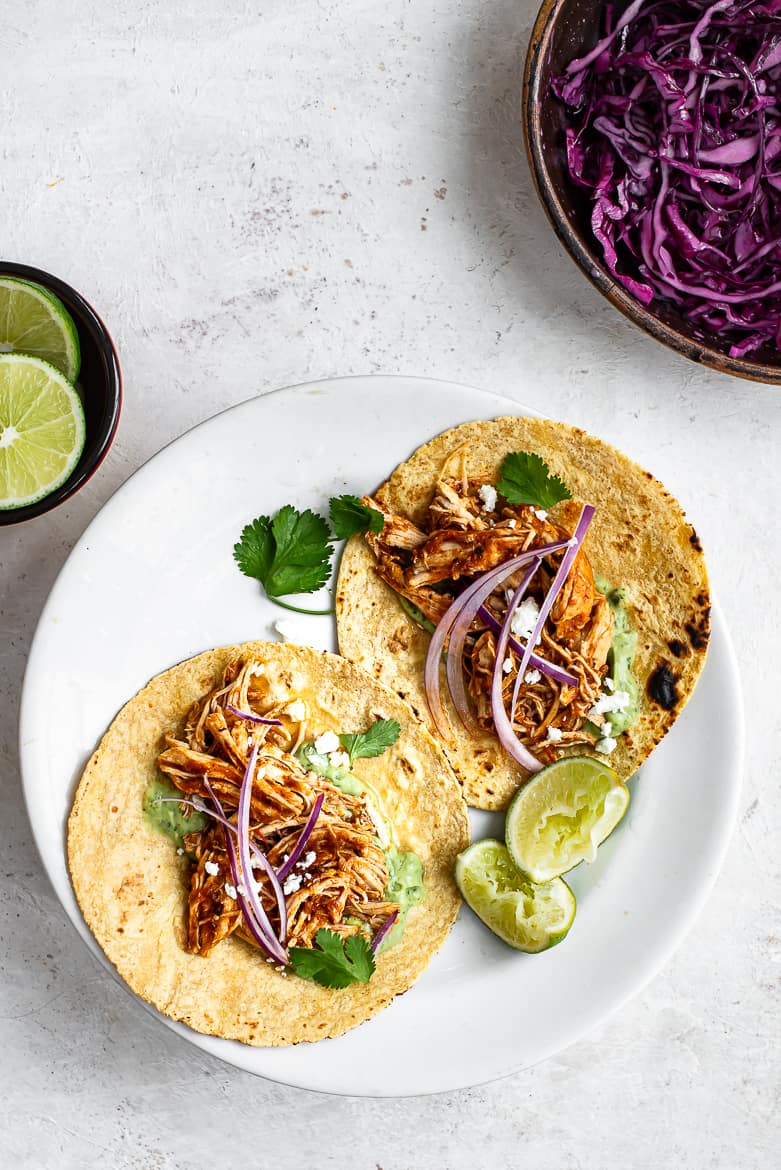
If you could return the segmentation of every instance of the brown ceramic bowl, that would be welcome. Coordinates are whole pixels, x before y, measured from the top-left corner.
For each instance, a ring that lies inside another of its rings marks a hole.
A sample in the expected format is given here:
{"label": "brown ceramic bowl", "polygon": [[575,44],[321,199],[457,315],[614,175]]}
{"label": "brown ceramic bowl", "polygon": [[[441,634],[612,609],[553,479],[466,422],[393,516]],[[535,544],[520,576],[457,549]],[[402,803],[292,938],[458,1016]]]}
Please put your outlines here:
{"label": "brown ceramic bowl", "polygon": [[591,282],[622,313],[656,339],[694,361],[717,370],[757,381],[781,384],[781,354],[762,349],[752,357],[732,358],[716,338],[696,337],[692,326],[670,305],[654,302],[649,308],[642,305],[611,277],[603,264],[590,228],[590,200],[569,180],[564,147],[566,119],[564,107],[551,92],[550,79],[563,71],[570,60],[584,54],[596,44],[603,0],[544,0],[533,28],[526,61],[523,94],[523,123],[527,150],[533,178],[543,206],[560,241]]}

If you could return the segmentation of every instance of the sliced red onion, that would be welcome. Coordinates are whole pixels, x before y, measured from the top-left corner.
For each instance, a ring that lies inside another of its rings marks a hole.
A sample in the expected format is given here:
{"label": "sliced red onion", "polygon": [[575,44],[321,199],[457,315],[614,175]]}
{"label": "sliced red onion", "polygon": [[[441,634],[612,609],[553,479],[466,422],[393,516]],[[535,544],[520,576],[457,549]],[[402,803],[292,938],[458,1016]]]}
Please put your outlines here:
{"label": "sliced red onion", "polygon": [[[541,563],[540,557],[529,567],[513,596],[508,607],[507,614],[497,641],[496,656],[491,689],[491,706],[493,719],[498,737],[505,751],[528,772],[533,773],[539,771],[542,765],[519,740],[505,709],[503,694],[503,663],[509,640],[511,619],[517,607]],[[519,678],[523,676],[519,670]]]}
{"label": "sliced red onion", "polygon": [[[544,658],[532,652],[529,661],[529,667],[536,669],[563,685],[578,686],[578,680],[575,676]],[[501,633],[502,623],[484,604],[478,611],[478,616],[497,634]],[[520,659],[525,651],[525,647],[511,636],[508,640],[508,646]]]}
{"label": "sliced red onion", "polygon": [[[215,805],[215,809],[211,809],[196,797],[192,801],[184,800],[180,802],[189,805],[194,809],[210,816],[232,833],[234,837],[237,836],[237,826],[228,819],[219,800],[208,782],[208,778],[204,776],[203,781],[209,795]],[[257,860],[257,864],[261,866],[262,851],[250,838],[250,848],[253,855]],[[165,802],[176,798],[164,798]]]}
{"label": "sliced red onion", "polygon": [[479,578],[479,587],[468,590],[470,596],[462,606],[451,629],[446,660],[446,677],[452,700],[461,720],[469,730],[476,731],[477,727],[470,710],[465,686],[463,657],[466,637],[478,613],[491,593],[508,577],[513,575],[521,565],[528,563],[530,559],[540,562],[538,554],[534,551],[530,556],[527,552]]}
{"label": "sliced red onion", "polygon": [[370,945],[370,949],[374,954],[378,951],[388,934],[398,919],[399,911],[395,910],[386,920],[377,932]]}
{"label": "sliced red onion", "polygon": [[290,855],[277,872],[277,880],[281,883],[297,863],[310,837],[319,816],[326,795],[321,792],[316,799],[311,813],[299,836],[298,840]]}
{"label": "sliced red onion", "polygon": [[484,573],[453,602],[438,624],[430,641],[424,671],[424,687],[428,703],[437,731],[444,740],[449,741],[451,737],[446,717],[442,708],[440,688],[440,661],[445,643],[462,610],[476,594],[483,593],[486,585],[492,584],[484,596],[488,596],[499,580],[504,579],[518,568],[537,558],[567,547],[569,541],[560,541],[529,550],[495,568]]}
{"label": "sliced red onion", "polygon": [[[204,777],[204,784],[215,806],[216,817],[225,827],[225,839],[227,855],[238,905],[248,929],[255,940],[268,956],[277,962],[286,965],[288,960],[286,953],[279,942],[264,912],[263,917],[268,925],[268,934],[256,917],[252,906],[246,897],[240,893],[239,887],[243,885],[236,853],[230,830],[238,831],[226,818],[221,803],[212,789],[206,777]],[[244,888],[252,888],[251,875]]]}
{"label": "sliced red onion", "polygon": [[270,726],[277,726],[281,727],[283,725],[281,720],[274,718],[267,718],[256,715],[253,713],[244,711],[232,705],[226,705],[226,710],[248,722]]}
{"label": "sliced red onion", "polygon": [[[549,613],[567,577],[580,548],[595,511],[594,506],[586,504],[582,509],[576,528],[550,587],[543,601],[533,630],[527,642],[515,682],[510,712],[510,721],[514,718],[520,686],[529,662],[533,648],[536,644]],[[508,628],[514,608],[512,603],[508,610],[505,622]],[[497,665],[499,660],[497,652]]]}
{"label": "sliced red onion", "polygon": [[[275,934],[256,890],[252,870],[249,830],[252,786],[259,748],[256,742],[252,748],[240,790],[237,820],[237,834],[238,854],[244,879],[247,900],[261,929],[268,934],[279,955],[278,961],[287,965],[288,957],[281,943]],[[276,898],[280,919],[280,934],[283,939],[287,928],[287,916],[284,892],[274,870],[263,853],[259,851],[257,856],[268,877]]]}

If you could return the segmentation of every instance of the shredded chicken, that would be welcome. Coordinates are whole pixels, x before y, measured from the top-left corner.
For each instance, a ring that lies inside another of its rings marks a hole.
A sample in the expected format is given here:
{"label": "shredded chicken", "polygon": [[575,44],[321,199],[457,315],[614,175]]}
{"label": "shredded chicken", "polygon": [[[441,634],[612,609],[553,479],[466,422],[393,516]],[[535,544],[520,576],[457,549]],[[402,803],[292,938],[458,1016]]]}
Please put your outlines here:
{"label": "shredded chicken", "polygon": [[[488,481],[464,477],[440,479],[423,528],[385,510],[368,496],[363,502],[382,511],[386,522],[380,534],[367,534],[379,577],[437,624],[452,602],[476,576],[532,548],[570,538],[571,534],[529,505],[511,505],[500,496],[493,511],[486,508],[480,490]],[[547,731],[553,727],[556,746],[595,742],[595,735],[583,725],[600,694],[613,634],[613,617],[605,597],[596,589],[592,568],[582,549],[577,555],[544,625],[537,653],[577,678],[577,686],[557,682],[537,670],[520,683],[513,723],[517,736],[538,755],[552,757],[553,749]],[[479,616],[474,622],[466,642],[464,666],[476,720],[485,730],[493,730],[490,693],[495,661],[496,635]],[[558,553],[547,556],[526,595],[540,603],[564,554]],[[509,579],[489,599],[486,606],[501,623],[512,588],[520,582],[520,574]],[[510,667],[503,675],[503,693],[506,709],[510,710],[520,662],[516,654],[509,653]]]}
{"label": "shredded chicken", "polygon": [[[311,946],[319,929],[326,927],[343,936],[361,932],[371,937],[399,907],[384,897],[389,878],[385,857],[376,839],[376,828],[363,797],[346,794],[316,773],[306,771],[292,753],[301,741],[301,725],[294,701],[270,706],[262,682],[263,664],[253,658],[228,664],[221,685],[192,707],[186,721],[183,740],[167,735],[167,746],[157,759],[160,769],[184,795],[210,805],[209,786],[229,819],[235,824],[241,785],[253,743],[261,743],[250,801],[250,836],[277,872],[294,849],[320,792],[325,799],[303,855],[284,885],[287,919],[286,945]],[[212,820],[204,830],[185,837],[185,852],[193,858],[188,913],[188,949],[203,956],[234,931],[251,944],[257,945],[241,913],[226,848],[226,828]],[[280,924],[274,892],[262,869],[252,871],[262,903],[278,934]],[[282,721],[282,727],[255,724],[233,713],[229,708]]]}

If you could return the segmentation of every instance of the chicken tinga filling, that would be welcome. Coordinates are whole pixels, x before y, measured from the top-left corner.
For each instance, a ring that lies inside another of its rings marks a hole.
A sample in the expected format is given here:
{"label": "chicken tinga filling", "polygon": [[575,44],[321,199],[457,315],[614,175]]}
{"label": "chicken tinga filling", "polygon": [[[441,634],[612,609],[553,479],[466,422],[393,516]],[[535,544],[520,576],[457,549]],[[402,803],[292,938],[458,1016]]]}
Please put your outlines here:
{"label": "chicken tinga filling", "polygon": [[442,738],[451,738],[440,697],[440,664],[444,654],[447,685],[455,708],[466,728],[496,732],[504,748],[528,771],[535,771],[570,745],[588,745],[607,755],[637,714],[638,694],[630,666],[636,640],[628,626],[622,592],[596,577],[582,544],[595,509],[584,504],[573,531],[552,520],[547,510],[572,494],[538,457],[520,451],[505,458],[497,483],[453,473],[454,456],[446,461],[424,520],[417,524],[391,513],[370,496],[361,502],[384,516],[382,531],[365,533],[379,577],[397,593],[406,612],[432,635],[425,670],[425,688],[432,716]]}
{"label": "chicken tinga filling", "polygon": [[378,948],[391,946],[400,938],[408,910],[424,896],[422,868],[417,855],[396,848],[394,829],[384,814],[376,791],[352,773],[355,758],[378,756],[397,740],[401,728],[394,720],[377,719],[366,731],[340,734],[328,729],[307,740],[309,708],[303,697],[287,694],[282,701],[269,695],[263,661],[251,658],[230,662],[219,685],[189,710],[181,739],[168,735],[157,765],[168,783],[155,781],[145,793],[145,810],[154,825],[172,835],[190,864],[186,949],[203,956],[233,933],[262,952],[283,974],[289,970],[332,987],[369,979]]}

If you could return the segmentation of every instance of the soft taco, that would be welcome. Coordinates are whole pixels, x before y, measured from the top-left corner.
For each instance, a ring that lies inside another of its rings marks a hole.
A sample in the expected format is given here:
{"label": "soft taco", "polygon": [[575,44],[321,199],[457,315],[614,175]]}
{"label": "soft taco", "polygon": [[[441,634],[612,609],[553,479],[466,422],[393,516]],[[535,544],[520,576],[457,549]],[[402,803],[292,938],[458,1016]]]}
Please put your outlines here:
{"label": "soft taco", "polygon": [[673,724],[691,694],[704,663],[708,643],[710,606],[707,574],[700,542],[676,500],[647,472],[610,445],[570,425],[537,418],[508,417],[456,426],[417,449],[363,504],[383,514],[382,530],[354,536],[345,548],[336,588],[339,650],[409,702],[423,724],[438,736],[472,806],[502,809],[531,773],[564,754],[598,754],[624,779],[632,775]]}
{"label": "soft taco", "polygon": [[375,1015],[419,976],[450,930],[460,903],[452,876],[454,858],[469,840],[467,812],[456,779],[439,747],[397,696],[341,658],[302,647],[257,642],[208,651],[157,676],[118,713],[79,782],[68,826],[68,859],[73,887],[87,924],[110,961],[133,991],[164,1013],[198,1031],[257,1045],[284,1045],[338,1035]]}

